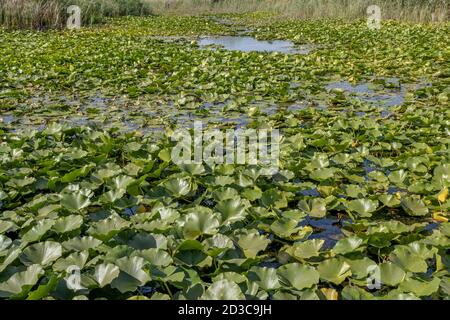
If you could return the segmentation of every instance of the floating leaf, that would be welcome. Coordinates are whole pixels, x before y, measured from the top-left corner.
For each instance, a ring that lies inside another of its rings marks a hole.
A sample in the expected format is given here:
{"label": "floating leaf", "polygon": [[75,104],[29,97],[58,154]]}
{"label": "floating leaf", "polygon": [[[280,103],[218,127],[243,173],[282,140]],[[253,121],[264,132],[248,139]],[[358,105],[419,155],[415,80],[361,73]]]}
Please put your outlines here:
{"label": "floating leaf", "polygon": [[252,267],[248,274],[249,281],[253,281],[259,285],[262,289],[267,290],[274,290],[280,288],[279,280],[277,274],[277,270],[273,268],[257,267]]}
{"label": "floating leaf", "polygon": [[206,291],[201,298],[203,300],[243,300],[246,298],[237,284],[231,281],[225,279],[213,283]]}
{"label": "floating leaf", "polygon": [[317,269],[320,275],[320,279],[322,279],[326,281],[331,282],[337,285],[341,284],[345,279],[351,275],[351,268],[349,264],[342,259],[332,258],[333,259],[328,259],[322,262],[318,265]]}
{"label": "floating leaf", "polygon": [[314,268],[310,266],[302,265],[298,263],[291,263],[280,267],[277,272],[282,282],[286,285],[294,288],[298,290],[302,290],[306,288],[310,288],[319,282],[319,272]]}
{"label": "floating leaf", "polygon": [[38,243],[31,245],[24,249],[23,253],[19,256],[22,263],[28,266],[35,264],[41,265],[42,266],[46,266],[50,264],[54,261],[58,259],[62,254],[62,247],[59,243],[50,241],[45,241],[47,242]]}
{"label": "floating leaf", "polygon": [[31,265],[24,271],[13,274],[7,281],[0,283],[0,297],[9,297],[14,295],[18,295],[25,291],[28,292],[37,282],[43,270],[42,267],[36,264]]}
{"label": "floating leaf", "polygon": [[119,267],[116,266],[110,263],[103,263],[101,264],[96,266],[95,269],[94,277],[97,282],[101,288],[109,284],[116,278],[119,276],[120,271]]}
{"label": "floating leaf", "polygon": [[351,211],[358,213],[361,217],[369,217],[373,214],[372,213],[376,211],[378,207],[378,202],[373,200],[367,199],[357,199],[351,201],[347,204],[347,208]]}
{"label": "floating leaf", "polygon": [[428,214],[429,210],[422,200],[409,197],[407,197],[401,201],[402,208],[410,215],[413,216],[423,216]]}
{"label": "floating leaf", "polygon": [[265,237],[256,233],[249,233],[244,235],[240,235],[238,238],[238,245],[243,251],[246,257],[251,258],[255,258],[260,251],[265,250],[270,241]]}

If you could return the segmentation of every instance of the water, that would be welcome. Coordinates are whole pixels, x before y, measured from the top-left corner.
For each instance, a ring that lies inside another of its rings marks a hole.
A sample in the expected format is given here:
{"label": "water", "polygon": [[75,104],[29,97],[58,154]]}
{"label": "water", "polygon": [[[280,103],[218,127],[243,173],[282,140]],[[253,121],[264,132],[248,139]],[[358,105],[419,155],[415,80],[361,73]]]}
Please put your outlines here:
{"label": "water", "polygon": [[339,89],[352,96],[356,97],[362,101],[367,103],[381,105],[387,107],[392,107],[401,105],[405,102],[407,93],[429,85],[425,83],[417,84],[403,84],[396,78],[381,78],[374,81],[384,83],[383,90],[375,90],[373,87],[377,85],[366,83],[352,84],[347,81],[341,81],[329,83],[324,87],[329,91],[335,89]]}
{"label": "water", "polygon": [[303,46],[297,49],[291,41],[281,40],[274,40],[270,41],[262,40],[258,40],[252,37],[246,36],[221,36],[219,37],[208,37],[202,38],[198,41],[199,47],[205,47],[213,45],[220,46],[227,50],[249,52],[276,52],[294,54],[308,54],[312,49],[307,46]]}
{"label": "water", "polygon": [[2,122],[7,125],[11,124],[15,119],[16,118],[12,115],[0,115],[0,123]]}
{"label": "water", "polygon": [[314,219],[307,217],[301,225],[309,225],[317,230],[307,238],[310,240],[315,239],[320,239],[325,241],[324,244],[323,249],[329,249],[335,246],[338,240],[340,240],[343,236],[342,229],[341,231],[343,221],[335,218],[330,218]]}

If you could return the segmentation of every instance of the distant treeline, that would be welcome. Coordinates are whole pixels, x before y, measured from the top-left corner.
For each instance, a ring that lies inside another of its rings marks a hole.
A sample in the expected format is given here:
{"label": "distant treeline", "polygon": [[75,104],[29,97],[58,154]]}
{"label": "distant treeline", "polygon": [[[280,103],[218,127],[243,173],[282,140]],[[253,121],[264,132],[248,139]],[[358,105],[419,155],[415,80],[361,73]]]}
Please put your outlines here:
{"label": "distant treeline", "polygon": [[71,5],[78,5],[81,9],[81,17],[83,25],[87,25],[100,22],[105,17],[114,17],[128,15],[146,15],[151,13],[149,2],[145,0],[0,0],[0,25],[9,28],[36,29],[61,28],[65,25],[68,16],[67,9]]}

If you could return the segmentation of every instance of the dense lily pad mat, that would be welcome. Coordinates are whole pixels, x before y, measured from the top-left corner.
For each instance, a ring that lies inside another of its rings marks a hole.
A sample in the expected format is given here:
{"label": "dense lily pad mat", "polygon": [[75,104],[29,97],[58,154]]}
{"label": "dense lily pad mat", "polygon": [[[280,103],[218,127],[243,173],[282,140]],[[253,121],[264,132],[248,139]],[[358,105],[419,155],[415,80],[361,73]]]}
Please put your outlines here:
{"label": "dense lily pad mat", "polygon": [[[449,256],[450,238],[449,209],[450,165],[449,52],[448,25],[426,26],[389,23],[377,34],[366,31],[364,23],[282,21],[255,16],[226,16],[236,23],[251,27],[253,36],[319,44],[318,49],[306,55],[263,54],[199,49],[195,42],[196,35],[236,33],[236,25],[221,25],[211,18],[167,17],[115,20],[105,27],[73,33],[1,32],[0,52],[2,116],[13,115],[16,120],[0,124],[0,297],[10,299],[98,299],[427,299],[448,299],[450,293]],[[265,177],[258,166],[226,165],[187,165],[180,168],[170,161],[172,125],[159,132],[141,132],[149,123],[125,133],[122,117],[108,110],[128,110],[142,120],[150,116],[138,110],[148,108],[161,123],[186,111],[209,120],[213,109],[211,127],[232,116],[247,117],[245,125],[252,128],[278,127],[283,135],[279,174]],[[393,108],[370,104],[342,90],[326,90],[326,85],[336,80],[366,81],[382,92],[392,89],[392,76],[404,83],[429,83],[408,93],[404,103]],[[114,118],[108,129],[63,123],[82,112],[103,124],[106,118]],[[93,103],[98,95],[110,97],[100,109]],[[378,272],[381,284],[367,284],[373,270]],[[168,41],[153,37],[164,35],[185,37]],[[307,101],[300,109],[291,107]]]}

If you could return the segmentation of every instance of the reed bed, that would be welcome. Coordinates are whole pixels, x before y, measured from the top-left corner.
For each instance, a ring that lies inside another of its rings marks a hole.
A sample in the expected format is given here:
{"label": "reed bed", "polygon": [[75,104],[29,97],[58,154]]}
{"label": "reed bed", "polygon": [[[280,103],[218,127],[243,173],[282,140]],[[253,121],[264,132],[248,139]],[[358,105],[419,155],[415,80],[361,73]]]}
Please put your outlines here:
{"label": "reed bed", "polygon": [[381,8],[383,19],[390,19],[417,22],[437,22],[448,21],[448,17],[450,1],[446,0],[146,0],[151,6],[154,12],[162,14],[195,15],[209,13],[237,13],[257,11],[270,11],[278,13],[284,16],[301,19],[315,19],[326,18],[355,19],[361,18],[367,16],[366,10],[369,5],[377,5]]}
{"label": "reed bed", "polygon": [[71,5],[78,5],[81,9],[81,17],[84,25],[88,25],[100,22],[105,17],[112,17],[128,15],[145,15],[150,13],[150,3],[142,0],[0,0],[0,24],[6,28],[21,29],[38,29],[59,28],[64,26],[68,15],[66,10]]}

